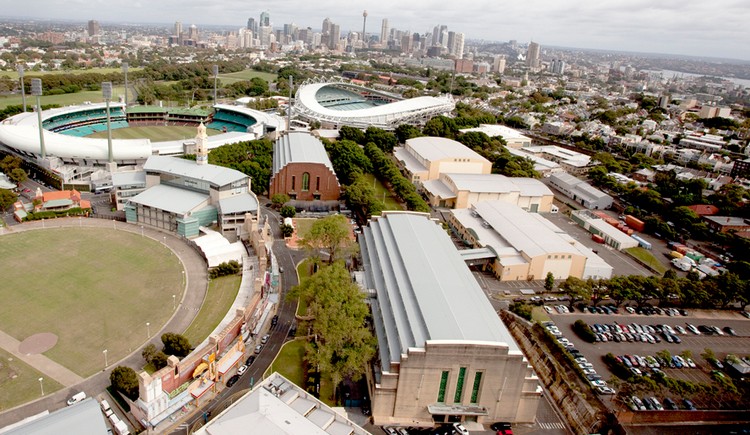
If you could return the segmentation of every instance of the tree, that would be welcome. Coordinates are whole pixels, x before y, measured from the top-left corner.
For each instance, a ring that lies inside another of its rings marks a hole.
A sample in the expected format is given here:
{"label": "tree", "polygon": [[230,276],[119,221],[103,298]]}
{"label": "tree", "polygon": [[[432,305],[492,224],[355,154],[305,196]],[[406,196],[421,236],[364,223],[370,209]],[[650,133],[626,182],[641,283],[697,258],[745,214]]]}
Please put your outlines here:
{"label": "tree", "polygon": [[550,291],[554,288],[555,283],[555,279],[554,276],[552,272],[548,272],[546,276],[544,286],[545,290]]}
{"label": "tree", "polygon": [[157,354],[158,352],[156,346],[152,343],[150,343],[144,348],[142,352],[142,356],[146,362],[146,363],[150,363],[153,356]]}
{"label": "tree", "polygon": [[365,144],[365,133],[360,129],[348,126],[342,126],[339,131],[339,140],[348,140],[358,144]]}
{"label": "tree", "polygon": [[27,173],[21,168],[15,168],[11,170],[9,174],[7,174],[10,180],[17,184],[19,184],[26,180],[28,177]]}
{"label": "tree", "polygon": [[0,162],[0,171],[6,174],[10,174],[10,172],[14,169],[20,168],[22,161],[19,157],[7,155]]}
{"label": "tree", "polygon": [[296,215],[296,211],[295,207],[291,206],[282,206],[280,210],[280,213],[282,217],[287,218],[292,218]]}
{"label": "tree", "polygon": [[290,199],[289,195],[282,193],[277,193],[272,196],[271,199],[273,206],[278,209],[286,203],[290,201]]}
{"label": "tree", "polygon": [[399,143],[394,133],[389,132],[372,126],[367,128],[365,135],[365,143],[373,143],[384,152],[388,153],[392,152],[394,147]]}
{"label": "tree", "polygon": [[320,250],[324,250],[329,254],[328,263],[333,264],[339,257],[342,253],[351,249],[355,246],[351,237],[351,229],[347,220],[343,215],[332,215],[325,218],[321,219],[315,221],[309,231],[302,243],[313,257],[317,257]]}
{"label": "tree", "polygon": [[151,343],[146,346],[142,352],[142,355],[147,364],[151,364],[155,370],[159,370],[167,365],[167,356],[163,351],[158,351],[155,345]]}
{"label": "tree", "polygon": [[359,380],[365,371],[368,363],[375,354],[376,340],[366,322],[369,312],[364,296],[356,284],[352,282],[350,275],[341,261],[320,269],[300,285],[293,288],[288,297],[299,297],[309,301],[307,313],[312,320],[312,330],[315,340],[307,344],[305,359],[311,367],[317,367],[321,373],[330,376],[335,389],[344,378],[350,378],[355,381]]}
{"label": "tree", "polygon": [[187,338],[180,334],[167,332],[161,336],[161,340],[164,345],[164,353],[168,355],[173,355],[181,358],[187,356],[192,349]]}
{"label": "tree", "polygon": [[343,197],[351,209],[361,212],[361,215],[367,217],[380,212],[379,202],[375,197],[375,191],[371,183],[364,176],[360,175],[352,184],[344,188]]}
{"label": "tree", "polygon": [[5,189],[0,189],[0,210],[4,210],[11,206],[17,201],[18,197],[13,191]]}
{"label": "tree", "polygon": [[114,389],[122,393],[131,400],[135,400],[138,398],[139,390],[137,374],[132,368],[123,366],[116,366],[110,374],[110,383]]}
{"label": "tree", "polygon": [[412,125],[407,124],[403,124],[396,127],[394,132],[397,138],[399,143],[405,143],[409,139],[422,136],[422,132],[416,127]]}
{"label": "tree", "polygon": [[294,227],[290,225],[286,224],[282,224],[280,227],[281,232],[283,237],[287,238],[292,236],[294,232]]}
{"label": "tree", "polygon": [[571,297],[570,304],[571,308],[576,300],[589,300],[591,296],[591,290],[588,285],[587,282],[573,276],[569,276],[566,280],[559,285],[559,289]]}

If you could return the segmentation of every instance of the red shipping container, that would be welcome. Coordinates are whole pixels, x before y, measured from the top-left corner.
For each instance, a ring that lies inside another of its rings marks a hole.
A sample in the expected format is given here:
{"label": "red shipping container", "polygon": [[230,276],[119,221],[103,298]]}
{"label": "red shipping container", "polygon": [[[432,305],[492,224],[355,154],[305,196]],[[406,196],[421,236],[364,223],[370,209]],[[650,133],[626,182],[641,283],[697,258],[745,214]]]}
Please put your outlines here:
{"label": "red shipping container", "polygon": [[598,243],[602,243],[603,244],[605,242],[603,238],[601,236],[594,234],[592,234],[592,240]]}
{"label": "red shipping container", "polygon": [[641,232],[643,232],[645,228],[645,223],[642,221],[630,215],[626,215],[625,220],[626,224],[635,230]]}

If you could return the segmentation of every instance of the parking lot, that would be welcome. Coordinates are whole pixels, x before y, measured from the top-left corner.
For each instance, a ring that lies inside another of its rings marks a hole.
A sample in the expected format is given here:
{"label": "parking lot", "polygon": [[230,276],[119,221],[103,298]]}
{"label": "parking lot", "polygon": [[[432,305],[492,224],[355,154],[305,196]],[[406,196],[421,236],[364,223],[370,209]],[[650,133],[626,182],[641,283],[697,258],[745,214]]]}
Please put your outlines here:
{"label": "parking lot", "polygon": [[[582,313],[577,309],[574,313],[564,314],[553,311],[549,315],[562,333],[587,359],[593,366],[597,373],[607,380],[613,375],[601,358],[608,353],[616,355],[638,355],[642,356],[653,355],[662,350],[667,350],[673,355],[678,355],[687,350],[691,352],[697,368],[668,368],[664,370],[668,376],[695,382],[706,382],[710,380],[709,372],[714,369],[701,355],[707,347],[711,349],[719,360],[731,353],[741,357],[750,355],[750,321],[734,312],[700,311],[690,312],[688,316],[681,316],[622,314],[598,314]],[[732,327],[738,336],[722,335],[696,335],[688,331],[684,334],[677,333],[682,343],[669,343],[665,340],[653,344],[646,342],[617,342],[613,341],[589,343],[578,337],[572,329],[572,324],[579,318],[590,324],[610,324],[627,325],[635,323],[641,325],[668,325],[672,327],[679,325],[685,328],[687,324],[698,325],[714,325],[720,328]]]}

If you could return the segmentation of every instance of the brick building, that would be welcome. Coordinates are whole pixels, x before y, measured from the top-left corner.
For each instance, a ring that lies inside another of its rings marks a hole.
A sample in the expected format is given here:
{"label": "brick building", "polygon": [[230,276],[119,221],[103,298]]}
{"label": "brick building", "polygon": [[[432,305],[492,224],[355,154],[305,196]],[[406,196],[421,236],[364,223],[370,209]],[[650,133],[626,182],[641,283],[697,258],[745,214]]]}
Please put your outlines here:
{"label": "brick building", "polygon": [[289,195],[292,200],[301,201],[333,201],[338,200],[340,193],[340,186],[329,158],[322,143],[318,139],[306,132],[289,132],[278,139],[274,144],[273,159],[273,174],[271,179],[269,192],[271,196],[281,193]]}

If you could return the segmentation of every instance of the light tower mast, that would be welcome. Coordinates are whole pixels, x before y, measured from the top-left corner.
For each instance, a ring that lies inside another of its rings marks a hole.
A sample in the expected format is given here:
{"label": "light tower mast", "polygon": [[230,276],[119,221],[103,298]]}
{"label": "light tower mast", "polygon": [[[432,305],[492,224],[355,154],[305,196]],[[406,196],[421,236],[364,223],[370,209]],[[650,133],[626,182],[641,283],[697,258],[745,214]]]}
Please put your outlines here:
{"label": "light tower mast", "polygon": [[366,21],[368,14],[366,10],[364,10],[363,15],[363,25],[362,36],[362,40],[366,48],[367,45],[366,38]]}

